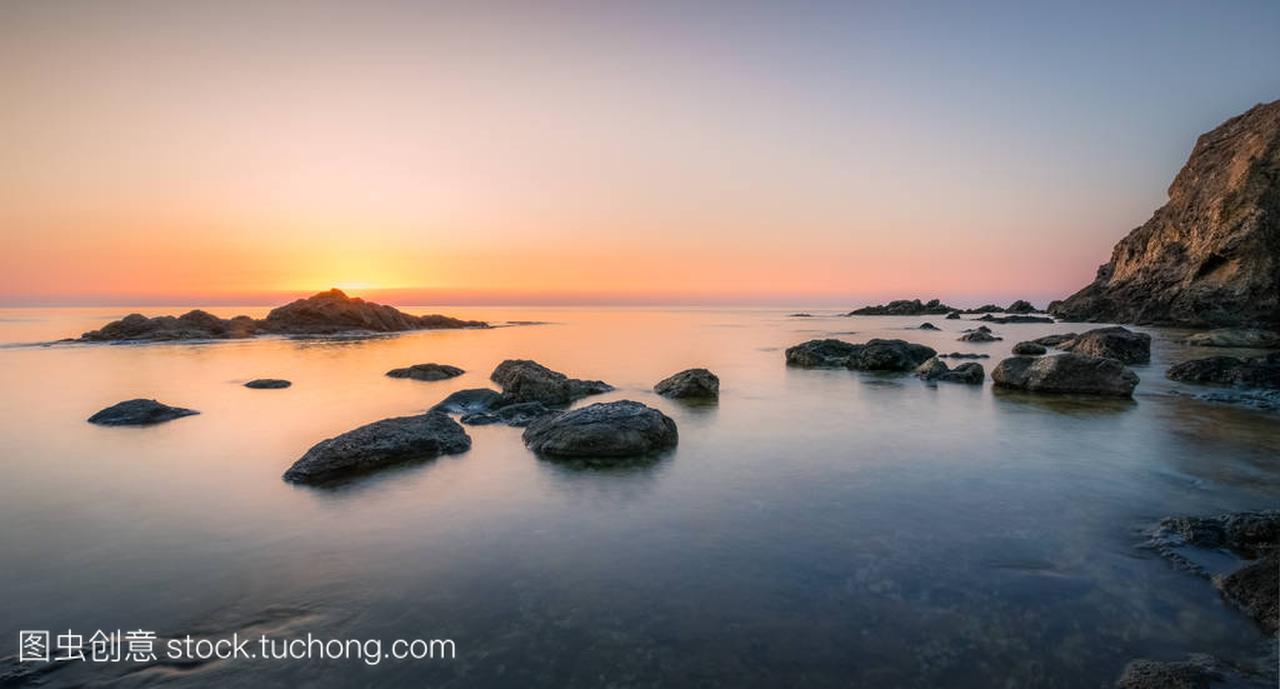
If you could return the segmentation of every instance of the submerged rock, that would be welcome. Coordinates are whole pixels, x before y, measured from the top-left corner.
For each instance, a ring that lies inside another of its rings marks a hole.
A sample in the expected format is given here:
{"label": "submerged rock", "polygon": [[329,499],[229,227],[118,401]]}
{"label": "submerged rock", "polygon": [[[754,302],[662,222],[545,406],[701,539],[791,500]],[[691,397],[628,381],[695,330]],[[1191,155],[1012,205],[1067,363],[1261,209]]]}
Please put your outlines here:
{"label": "submerged rock", "polygon": [[1070,353],[1044,357],[1014,357],[1003,360],[992,372],[992,380],[996,386],[1033,392],[1067,394],[1079,394],[1130,397],[1139,380],[1138,376],[1119,361],[1114,359]]}
{"label": "submerged rock", "polygon": [[465,373],[463,369],[453,366],[434,363],[424,363],[402,368],[398,368],[387,371],[386,376],[394,378],[405,378],[423,381],[439,381],[459,376]]}
{"label": "submerged rock", "polygon": [[470,448],[471,439],[457,422],[442,412],[429,412],[421,415],[385,419],[371,423],[318,443],[311,448],[283,474],[284,480],[295,483],[316,483],[411,460],[433,458],[440,455],[461,453]]}
{"label": "submerged rock", "polygon": [[1002,340],[1004,338],[994,335],[989,327],[985,326],[980,326],[975,329],[968,330],[957,340],[968,342],[990,342]]}
{"label": "submerged rock", "polygon": [[489,411],[514,402],[509,398],[497,391],[486,388],[475,388],[456,391],[449,395],[443,400],[432,407],[430,411],[441,411],[445,413],[464,414]]}
{"label": "submerged rock", "polygon": [[938,331],[941,329],[929,322],[925,322],[919,325],[917,329],[931,331]]}
{"label": "submerged rock", "polygon": [[1280,332],[1268,330],[1240,328],[1224,328],[1194,334],[1186,338],[1185,344],[1192,346],[1207,347],[1238,348],[1280,348]]}
{"label": "submerged rock", "polygon": [[78,342],[142,342],[244,338],[265,334],[300,335],[321,335],[360,332],[384,333],[423,329],[452,328],[485,328],[488,324],[477,321],[466,321],[439,315],[415,316],[405,314],[392,307],[349,297],[339,290],[332,289],[272,310],[265,319],[257,320],[245,316],[223,319],[201,310],[191,311],[178,317],[164,316],[150,318],[136,313],[108,324],[101,329],[84,333]]}
{"label": "submerged rock", "polygon": [[1121,326],[1114,326],[1089,330],[1068,341],[1061,343],[1058,347],[1066,351],[1100,357],[1112,358],[1127,364],[1150,362],[1151,337],[1147,334],[1131,331]]}
{"label": "submerged rock", "polygon": [[263,379],[255,379],[244,383],[244,387],[254,389],[282,389],[290,387],[292,385],[291,381],[283,379],[261,378]]}
{"label": "submerged rock", "polygon": [[657,383],[653,388],[656,393],[663,396],[673,398],[717,398],[719,391],[719,379],[715,374],[704,368],[694,368],[679,372]]}
{"label": "submerged rock", "polygon": [[1224,679],[1216,661],[1210,657],[1201,655],[1193,655],[1190,660],[1168,662],[1143,659],[1132,661],[1126,665],[1121,676],[1115,685],[1116,689],[1210,689]]}
{"label": "submerged rock", "polygon": [[1037,342],[1030,341],[1016,343],[1012,349],[1013,354],[1021,356],[1039,356],[1047,353],[1047,347]]}
{"label": "submerged rock", "polygon": [[1266,356],[1251,358],[1241,358],[1226,356],[1219,356],[1190,360],[1173,366],[1166,372],[1166,376],[1172,380],[1191,383],[1224,385],[1245,388],[1280,389],[1280,353],[1273,353]]}
{"label": "submerged rock", "polygon": [[678,431],[674,421],[659,411],[635,401],[623,400],[613,402],[593,404],[538,421],[526,429],[523,435],[524,442],[533,451],[543,455],[566,458],[618,458],[639,456],[674,447],[678,442]]}
{"label": "submerged rock", "polygon": [[1275,634],[1280,627],[1280,554],[1273,551],[1271,555],[1235,571],[1215,578],[1214,583],[1225,599],[1232,603],[1261,626],[1270,634]]}
{"label": "submerged rock", "polygon": [[542,418],[560,413],[547,407],[540,402],[523,402],[500,406],[489,411],[480,411],[463,414],[460,419],[461,423],[471,425],[503,424],[515,427],[525,427]]}
{"label": "submerged rock", "polygon": [[990,355],[984,353],[953,352],[945,354],[939,354],[939,358],[968,359],[983,359],[990,358]]}
{"label": "submerged rock", "polygon": [[949,320],[955,320],[961,318],[961,313],[958,311],[952,311],[947,314],[945,318]]}
{"label": "submerged rock", "polygon": [[981,365],[973,362],[959,364],[956,368],[950,369],[946,363],[935,357],[920,365],[916,370],[916,375],[927,381],[949,382],[981,385],[985,378],[985,370]]}
{"label": "submerged rock", "polygon": [[565,374],[550,369],[534,361],[509,359],[499,364],[491,374],[491,380],[501,386],[506,397],[516,402],[540,402],[549,406],[561,406],[586,396],[612,391],[613,387],[599,380],[584,380],[568,378]]}
{"label": "submerged rock", "polygon": [[1199,138],[1188,160],[1168,190],[1169,201],[1115,246],[1109,262],[1099,268],[1094,282],[1051,308],[1053,314],[1065,320],[1196,326],[1273,325],[1280,322],[1280,261],[1276,260],[1280,236],[1280,101],[1257,105]]}
{"label": "submerged rock", "polygon": [[90,423],[108,426],[141,425],[149,425],[168,421],[187,416],[199,414],[196,410],[166,405],[153,399],[138,398],[120,402],[97,412],[87,419]]}
{"label": "submerged rock", "polygon": [[847,316],[900,316],[943,315],[956,310],[942,303],[938,298],[923,303],[918,299],[907,300],[902,298],[883,305],[867,306],[848,312]]}

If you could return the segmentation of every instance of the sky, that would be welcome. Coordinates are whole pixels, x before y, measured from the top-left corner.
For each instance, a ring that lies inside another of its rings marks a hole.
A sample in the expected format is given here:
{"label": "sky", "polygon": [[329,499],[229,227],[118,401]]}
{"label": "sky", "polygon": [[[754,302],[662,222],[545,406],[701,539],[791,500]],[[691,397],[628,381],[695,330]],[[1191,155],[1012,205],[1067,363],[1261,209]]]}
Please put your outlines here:
{"label": "sky", "polygon": [[898,297],[941,297],[953,303],[1059,298],[1086,284],[1119,238],[1151,216],[1198,135],[1253,105],[1280,98],[1280,2],[664,2],[365,2],[13,0],[0,6],[0,304],[268,303],[333,286],[395,303],[787,303],[852,305]]}

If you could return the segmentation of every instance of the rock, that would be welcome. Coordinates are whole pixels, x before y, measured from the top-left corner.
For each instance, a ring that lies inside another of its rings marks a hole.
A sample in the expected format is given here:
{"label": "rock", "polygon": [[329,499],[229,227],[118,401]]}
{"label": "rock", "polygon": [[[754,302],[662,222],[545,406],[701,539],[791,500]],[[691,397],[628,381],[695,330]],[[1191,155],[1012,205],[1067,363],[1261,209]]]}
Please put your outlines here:
{"label": "rock", "polygon": [[1002,337],[993,335],[991,330],[985,326],[980,326],[979,328],[967,331],[957,340],[968,342],[990,342],[1002,340]]}
{"label": "rock", "polygon": [[1280,555],[1271,555],[1231,573],[1215,577],[1214,582],[1224,597],[1253,619],[1270,634],[1275,634],[1280,627]]}
{"label": "rock", "polygon": [[971,314],[1001,313],[1005,310],[1001,307],[994,304],[989,304],[965,310],[962,313]]}
{"label": "rock", "polygon": [[929,347],[900,340],[873,339],[864,344],[854,344],[832,339],[809,341],[786,349],[786,358],[788,365],[809,368],[845,368],[870,371],[910,371],[936,355],[936,351]]}
{"label": "rock", "polygon": [[796,313],[788,314],[788,318],[812,318],[813,315],[809,313],[805,313]]}
{"label": "rock", "polygon": [[908,300],[904,299],[893,301],[886,305],[867,306],[848,312],[847,316],[905,316],[938,315],[947,314],[956,310],[935,299],[923,303],[918,299]]}
{"label": "rock", "polygon": [[985,379],[985,370],[983,366],[974,362],[969,362],[960,364],[950,371],[944,374],[937,379],[943,382],[949,382],[974,385],[981,385]]}
{"label": "rock", "polygon": [[134,342],[245,338],[263,334],[318,335],[358,332],[395,332],[420,329],[455,328],[485,328],[488,324],[477,321],[465,321],[438,315],[416,316],[405,314],[392,307],[347,297],[341,290],[332,289],[272,310],[265,319],[257,320],[244,316],[222,319],[200,310],[195,310],[178,317],[166,316],[148,318],[140,314],[131,314],[100,329],[84,333],[78,342]]}
{"label": "rock", "polygon": [[1079,336],[1075,333],[1066,333],[1064,334],[1054,334],[1044,336],[1030,341],[1048,347],[1056,347]]}
{"label": "rock", "polygon": [[788,365],[806,368],[841,368],[845,367],[849,359],[858,351],[860,346],[837,339],[817,339],[805,342],[787,349],[785,353]]}
{"label": "rock", "polygon": [[995,316],[988,313],[977,320],[981,321],[1004,324],[1015,323],[1051,323],[1055,322],[1053,318],[1041,316],[1021,315]]}
{"label": "rock", "polygon": [[1142,659],[1133,661],[1127,664],[1120,678],[1115,685],[1117,689],[1209,689],[1224,678],[1214,660],[1206,656],[1193,655],[1191,659],[1186,661],[1165,662]]}
{"label": "rock", "polygon": [[1280,509],[1224,514],[1208,517],[1168,517],[1159,522],[1153,532],[1153,542],[1160,547],[1186,544],[1205,549],[1227,549],[1246,559],[1257,559],[1280,547]]}
{"label": "rock", "polygon": [[523,435],[524,442],[533,451],[542,455],[565,458],[618,458],[639,456],[674,447],[678,442],[678,431],[674,421],[659,411],[638,402],[623,400],[613,402],[593,404],[540,420],[527,428]]}
{"label": "rock", "polygon": [[573,379],[530,360],[512,360],[502,361],[491,375],[491,379],[503,388],[504,394],[513,401],[520,402],[537,401],[549,406],[565,405],[580,398],[613,390],[612,386],[598,380],[585,380]]}
{"label": "rock", "polygon": [[195,410],[166,405],[155,400],[139,398],[123,401],[99,411],[88,418],[88,422],[105,426],[150,425],[200,413]]}
{"label": "rock", "polygon": [[1177,325],[1194,327],[1273,326],[1280,322],[1280,179],[1280,101],[1257,105],[1199,138],[1188,160],[1169,188],[1169,202],[1115,246],[1110,261],[1099,268],[1095,281],[1053,307],[1050,312],[1064,320]]}
{"label": "rock", "polygon": [[679,372],[657,383],[653,388],[656,393],[669,398],[717,398],[719,390],[719,378],[708,370],[704,368],[695,368]]}
{"label": "rock", "polygon": [[961,319],[961,313],[958,311],[952,311],[946,315],[946,319],[951,320]]}
{"label": "rock", "polygon": [[1266,356],[1251,358],[1241,358],[1226,356],[1219,356],[1190,360],[1171,367],[1166,373],[1167,378],[1181,382],[1225,385],[1250,388],[1280,389],[1280,353],[1274,353]]}
{"label": "rock", "polygon": [[948,365],[937,357],[933,357],[918,366],[914,372],[916,376],[926,380],[934,380],[949,371]]}
{"label": "rock", "polygon": [[244,387],[254,389],[281,389],[290,387],[292,383],[288,380],[280,379],[263,378],[249,381],[244,384]]}
{"label": "rock", "polygon": [[992,379],[996,386],[1035,392],[1130,397],[1139,380],[1138,376],[1117,360],[1080,354],[1069,353],[1037,358],[1027,357],[1014,357],[1005,359],[993,370]]}
{"label": "rock", "polygon": [[915,372],[917,376],[927,381],[952,382],[966,384],[981,384],[985,378],[985,371],[980,364],[970,362],[961,364],[954,369],[949,369],[946,363],[935,356],[919,366]]}
{"label": "rock", "polygon": [[486,388],[457,390],[431,408],[431,411],[440,411],[445,413],[466,414],[490,411],[512,403],[511,399],[497,391]]}
{"label": "rock", "polygon": [[928,322],[926,322],[917,327],[921,330],[935,331],[939,331],[941,329]]}
{"label": "rock", "polygon": [[1021,314],[1038,313],[1040,311],[1034,307],[1031,303],[1025,300],[1016,300],[1008,306],[1005,310],[1006,313],[1015,314]]}
{"label": "rock", "polygon": [[1151,335],[1131,331],[1121,326],[1115,326],[1086,331],[1071,340],[1062,343],[1057,346],[1066,351],[1100,357],[1113,358],[1127,364],[1150,362]]}
{"label": "rock", "polygon": [[501,406],[490,411],[471,412],[461,416],[460,420],[463,424],[474,425],[502,424],[518,427],[524,427],[544,417],[561,413],[555,410],[548,408],[540,402],[524,402]]}
{"label": "rock", "polygon": [[990,358],[990,354],[970,353],[953,352],[951,353],[937,355],[941,358],[968,359],[981,359]]}
{"label": "rock", "polygon": [[412,365],[408,367],[389,370],[386,375],[393,378],[406,378],[423,381],[437,381],[456,377],[466,373],[463,369],[454,366],[430,363]]}
{"label": "rock", "polygon": [[1043,345],[1033,341],[1026,341],[1015,344],[1012,350],[1013,354],[1021,356],[1036,356],[1046,354],[1047,348]]}
{"label": "rock", "polygon": [[353,473],[361,472],[416,459],[429,459],[440,455],[461,453],[470,448],[471,439],[457,422],[442,412],[429,412],[421,415],[385,419],[371,423],[318,443],[311,448],[283,474],[284,480],[295,483],[318,483]]}
{"label": "rock", "polygon": [[1192,346],[1234,348],[1280,348],[1280,332],[1256,329],[1238,328],[1222,328],[1194,334],[1186,338],[1185,344]]}

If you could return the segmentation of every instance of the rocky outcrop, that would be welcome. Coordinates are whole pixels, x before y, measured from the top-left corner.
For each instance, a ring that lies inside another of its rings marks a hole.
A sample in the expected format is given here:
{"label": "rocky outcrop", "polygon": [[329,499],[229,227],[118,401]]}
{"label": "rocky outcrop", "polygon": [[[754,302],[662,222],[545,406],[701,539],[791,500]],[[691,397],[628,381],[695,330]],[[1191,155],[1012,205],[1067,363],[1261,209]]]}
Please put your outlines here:
{"label": "rocky outcrop", "polygon": [[1151,338],[1149,334],[1134,332],[1120,326],[1090,330],[1058,345],[1063,350],[1092,356],[1112,358],[1127,364],[1146,363],[1150,361]]}
{"label": "rocky outcrop", "polygon": [[523,434],[524,443],[537,454],[558,458],[609,459],[641,456],[674,447],[678,442],[678,431],[674,421],[657,410],[635,401],[624,400],[593,404],[541,420],[528,427]]}
{"label": "rocky outcrop", "polygon": [[262,378],[251,380],[245,383],[243,387],[254,389],[282,389],[290,387],[292,385],[291,381],[283,379]]}
{"label": "rocky outcrop", "polygon": [[1115,685],[1116,689],[1208,689],[1219,685],[1225,679],[1217,661],[1209,656],[1194,655],[1187,661],[1158,661],[1145,659],[1135,660],[1127,664]]}
{"label": "rocky outcrop", "polygon": [[1014,300],[1005,310],[1006,313],[1015,314],[1020,314],[1039,313],[1040,311],[1028,301],[1024,300]]}
{"label": "rocky outcrop", "polygon": [[1099,268],[1095,281],[1070,297],[1051,306],[1050,313],[1064,320],[1151,324],[1171,324],[1198,327],[1280,324],[1280,101],[1256,106],[1200,137],[1187,162],[1170,185],[1168,202],[1115,246],[1110,261]]}
{"label": "rocky outcrop", "polygon": [[896,339],[891,340],[873,339],[864,344],[855,344],[833,339],[809,341],[786,349],[786,358],[788,365],[806,368],[844,368],[869,371],[911,371],[925,361],[935,356],[937,352],[929,347]]}
{"label": "rocky outcrop", "polygon": [[976,320],[1001,324],[1018,323],[1051,323],[1055,322],[1053,318],[1044,316],[1022,315],[1017,314],[1002,316],[996,316],[987,314]]}
{"label": "rocky outcrop", "polygon": [[883,305],[867,306],[848,312],[847,316],[901,316],[944,315],[956,310],[942,303],[938,299],[933,299],[927,302],[922,302],[918,299],[907,300],[902,298]]}
{"label": "rocky outcrop", "polygon": [[975,329],[968,330],[957,340],[967,342],[992,342],[1001,340],[1004,338],[994,335],[990,328],[986,326],[980,326]]}
{"label": "rocky outcrop", "polygon": [[1037,356],[1047,354],[1047,348],[1038,342],[1030,341],[1016,343],[1012,349],[1012,353],[1019,356]]}
{"label": "rocky outcrop", "polygon": [[1168,378],[1181,382],[1272,389],[1280,389],[1280,353],[1274,353],[1263,357],[1245,358],[1218,356],[1186,361],[1171,367],[1166,374]]}
{"label": "rocky outcrop", "polygon": [[512,359],[501,362],[491,374],[491,379],[503,388],[504,395],[514,402],[540,402],[548,406],[562,406],[582,397],[612,391],[613,387],[599,380],[584,380],[569,378],[565,374],[552,370],[533,361]]}
{"label": "rocky outcrop", "polygon": [[1267,330],[1243,328],[1222,328],[1194,334],[1186,338],[1185,343],[1190,346],[1230,348],[1280,348],[1280,332]]}
{"label": "rocky outcrop", "polygon": [[950,382],[964,384],[981,385],[985,378],[985,370],[981,365],[973,362],[959,364],[956,368],[950,369],[947,364],[938,358],[934,357],[920,365],[915,372],[917,376],[924,380],[932,382]]}
{"label": "rocky outcrop", "polygon": [[283,474],[284,480],[295,483],[317,483],[412,460],[429,459],[440,455],[461,453],[470,448],[471,439],[457,422],[442,412],[429,412],[421,415],[385,419],[371,423],[318,443],[311,448]]}
{"label": "rocky outcrop", "polygon": [[487,411],[480,411],[463,414],[460,419],[461,423],[471,425],[503,424],[515,427],[525,427],[543,418],[560,413],[559,411],[548,408],[540,402],[521,402],[502,405]]}
{"label": "rocky outcrop", "polygon": [[164,316],[150,318],[136,313],[108,324],[101,329],[84,333],[77,342],[146,342],[244,338],[267,334],[292,335],[329,335],[347,333],[383,333],[425,329],[489,327],[485,322],[461,320],[439,315],[417,316],[408,315],[392,307],[349,297],[339,290],[332,289],[272,310],[265,319],[257,320],[245,316],[223,319],[201,310],[191,311],[178,317]]}
{"label": "rocky outcrop", "polygon": [[1261,626],[1270,634],[1276,633],[1280,626],[1280,554],[1273,554],[1230,573],[1215,578],[1214,583],[1225,599],[1232,603]]}
{"label": "rocky outcrop", "polygon": [[653,389],[658,394],[669,398],[710,399],[718,398],[719,390],[719,379],[715,374],[704,368],[694,368],[679,372],[657,383]]}
{"label": "rocky outcrop", "polygon": [[434,363],[424,363],[422,364],[415,364],[408,367],[394,369],[387,371],[386,376],[394,378],[405,378],[422,381],[439,381],[459,376],[465,373],[463,369],[453,366]]}
{"label": "rocky outcrop", "polygon": [[1097,395],[1104,396],[1130,397],[1139,380],[1138,376],[1116,359],[1069,353],[1043,357],[1014,357],[1003,360],[992,372],[992,380],[997,387],[1044,393]]}
{"label": "rocky outcrop", "polygon": [[969,314],[1004,313],[1004,308],[994,304],[987,304],[981,306],[963,310],[963,313]]}
{"label": "rocky outcrop", "polygon": [[87,419],[91,423],[107,426],[139,426],[156,424],[187,416],[199,414],[196,410],[166,405],[153,399],[138,398],[121,402],[101,410]]}

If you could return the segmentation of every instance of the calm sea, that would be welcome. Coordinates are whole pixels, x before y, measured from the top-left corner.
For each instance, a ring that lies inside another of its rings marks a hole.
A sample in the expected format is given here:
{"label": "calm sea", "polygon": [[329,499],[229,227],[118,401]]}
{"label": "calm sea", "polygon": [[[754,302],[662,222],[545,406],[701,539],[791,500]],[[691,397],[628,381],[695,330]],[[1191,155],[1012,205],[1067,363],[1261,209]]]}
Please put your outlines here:
{"label": "calm sea", "polygon": [[[1071,329],[1065,325],[996,325],[1004,343],[957,343],[964,322],[930,318],[787,318],[788,310],[449,308],[406,308],[488,320],[545,322],[483,331],[439,331],[357,341],[266,340],[137,346],[11,346],[77,335],[131,309],[9,309],[0,311],[4,391],[0,411],[0,686],[343,687],[1075,687],[1109,686],[1132,657],[1179,659],[1200,651],[1248,665],[1267,652],[1268,642],[1253,622],[1224,604],[1210,585],[1142,548],[1144,530],[1165,514],[1209,514],[1280,505],[1280,415],[1180,397],[1162,375],[1166,366],[1196,353],[1176,345],[1177,332],[1154,331],[1154,356],[1131,403],[998,394],[989,386],[927,385],[910,376],[787,369],[782,349],[814,337],[902,337],[946,351],[990,352],[987,371],[1019,340]],[[618,391],[588,401],[629,398],[660,408],[679,423],[680,446],[668,455],[611,469],[542,461],[522,447],[519,428],[469,427],[474,447],[464,454],[388,470],[331,488],[289,486],[279,475],[313,443],[372,420],[422,411],[455,389],[484,386],[494,365],[508,357],[532,358],[573,376],[608,380]],[[456,659],[382,661],[235,659],[174,663],[15,662],[19,629],[90,635],[97,630],[152,630],[162,639],[244,637],[454,641]],[[100,428],[84,421],[101,407],[132,397],[151,397],[203,413],[151,428]],[[695,406],[659,399],[649,388],[668,374],[694,365],[711,368],[723,381],[719,404]],[[467,375],[435,384],[386,378],[386,369],[422,362],[457,364]],[[248,390],[240,383],[260,376],[292,379],[288,390]],[[909,330],[925,319],[944,332]]]}

